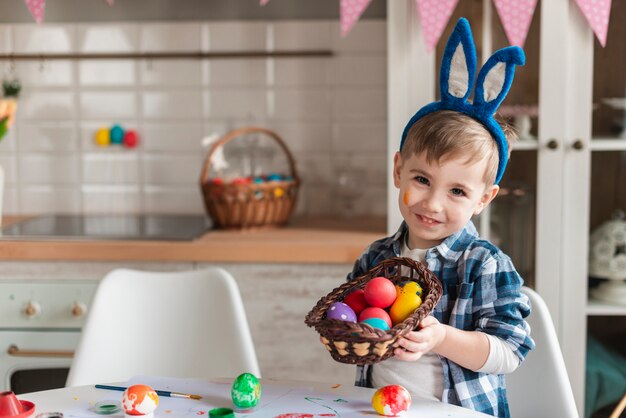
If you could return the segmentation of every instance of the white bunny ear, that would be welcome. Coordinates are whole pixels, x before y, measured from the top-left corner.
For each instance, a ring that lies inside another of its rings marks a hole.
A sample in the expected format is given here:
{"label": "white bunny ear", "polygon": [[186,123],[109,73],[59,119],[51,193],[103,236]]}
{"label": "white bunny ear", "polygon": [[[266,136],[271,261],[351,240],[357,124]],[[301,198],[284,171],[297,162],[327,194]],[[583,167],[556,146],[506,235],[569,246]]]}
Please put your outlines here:
{"label": "white bunny ear", "polygon": [[490,115],[494,113],[507,94],[511,86],[513,79],[516,65],[524,65],[525,61],[525,56],[523,50],[517,46],[513,46],[496,51],[487,61],[481,69],[478,75],[473,105],[482,113]]}
{"label": "white bunny ear", "polygon": [[447,42],[442,61],[440,76],[440,88],[442,101],[466,101],[471,92],[471,84],[474,78],[476,67],[476,52],[469,24],[466,19],[460,18]]}

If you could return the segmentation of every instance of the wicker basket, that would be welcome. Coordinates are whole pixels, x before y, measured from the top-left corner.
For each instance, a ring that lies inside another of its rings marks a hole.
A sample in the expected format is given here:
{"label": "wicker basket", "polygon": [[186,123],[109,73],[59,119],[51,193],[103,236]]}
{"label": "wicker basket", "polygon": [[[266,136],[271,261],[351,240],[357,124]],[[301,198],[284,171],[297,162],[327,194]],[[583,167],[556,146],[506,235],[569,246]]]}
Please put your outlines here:
{"label": "wicker basket", "polygon": [[[277,133],[265,128],[250,126],[231,131],[214,143],[208,153],[203,166],[200,178],[200,184],[207,213],[212,219],[216,227],[227,229],[243,229],[269,227],[273,227],[285,224],[288,220],[295,207],[300,181],[296,171],[295,160],[284,142]],[[238,183],[231,183],[217,182],[209,178],[212,158],[216,151],[230,141],[238,137],[254,133],[259,133],[267,135],[277,142],[286,155],[290,170],[290,176],[286,179],[260,182]]]}
{"label": "wicker basket", "polygon": [[[442,288],[438,279],[424,265],[409,258],[398,257],[385,260],[361,276],[336,288],[327,295],[321,298],[316,305],[306,316],[305,323],[316,330],[320,334],[322,342],[335,360],[344,363],[364,365],[378,362],[393,356],[393,351],[397,345],[398,339],[417,327],[422,319],[429,315],[440,299],[442,292]],[[404,321],[385,331],[370,326],[364,323],[357,323],[325,318],[328,307],[335,302],[342,301],[348,294],[357,289],[363,289],[369,280],[380,276],[386,277],[396,284],[406,280],[417,281],[423,290],[423,301],[419,308]],[[402,275],[400,269],[405,266],[410,269],[409,275]]]}

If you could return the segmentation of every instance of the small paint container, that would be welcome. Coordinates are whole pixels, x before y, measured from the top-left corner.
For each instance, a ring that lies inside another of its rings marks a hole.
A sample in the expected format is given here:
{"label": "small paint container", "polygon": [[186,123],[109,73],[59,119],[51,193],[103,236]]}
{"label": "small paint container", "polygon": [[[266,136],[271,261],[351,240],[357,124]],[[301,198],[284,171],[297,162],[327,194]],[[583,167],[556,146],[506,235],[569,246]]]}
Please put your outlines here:
{"label": "small paint container", "polygon": [[46,412],[36,415],[36,418],[63,418],[63,413],[61,412]]}
{"label": "small paint container", "polygon": [[215,408],[209,411],[209,417],[212,418],[234,418],[235,416],[234,412],[232,409],[228,408]]}

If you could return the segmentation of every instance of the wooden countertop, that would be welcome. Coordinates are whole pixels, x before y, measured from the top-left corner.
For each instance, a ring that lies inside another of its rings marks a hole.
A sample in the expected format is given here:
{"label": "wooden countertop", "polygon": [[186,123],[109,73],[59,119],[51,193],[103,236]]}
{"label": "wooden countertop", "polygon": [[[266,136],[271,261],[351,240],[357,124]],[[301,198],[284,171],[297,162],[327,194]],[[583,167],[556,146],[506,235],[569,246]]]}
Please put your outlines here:
{"label": "wooden countertop", "polygon": [[[384,218],[369,218],[336,219],[314,218],[295,219],[287,226],[280,228],[244,231],[211,230],[201,237],[192,241],[138,241],[116,240],[0,240],[0,260],[11,261],[162,261],[233,262],[290,263],[352,263],[371,242],[381,238],[385,235],[386,223]],[[3,226],[24,219],[24,217],[4,216]]]}

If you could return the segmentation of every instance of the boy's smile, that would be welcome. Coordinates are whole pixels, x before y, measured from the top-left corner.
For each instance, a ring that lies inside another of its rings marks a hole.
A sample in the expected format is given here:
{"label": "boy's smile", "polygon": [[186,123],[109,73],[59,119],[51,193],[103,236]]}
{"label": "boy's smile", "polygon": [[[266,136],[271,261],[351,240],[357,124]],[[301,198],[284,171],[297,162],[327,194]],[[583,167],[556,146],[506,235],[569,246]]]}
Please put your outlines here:
{"label": "boy's smile", "polygon": [[419,248],[424,249],[433,247],[439,244],[446,238],[462,229],[472,216],[479,214],[496,195],[499,189],[497,185],[486,186],[484,178],[487,166],[487,159],[469,163],[463,158],[445,158],[439,161],[428,162],[424,153],[404,159],[398,152],[394,159],[394,185],[400,189],[399,198],[400,211],[409,228],[408,246],[412,249]]}

